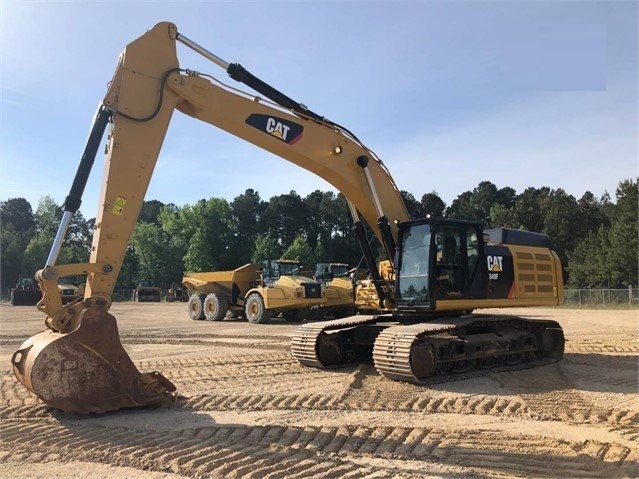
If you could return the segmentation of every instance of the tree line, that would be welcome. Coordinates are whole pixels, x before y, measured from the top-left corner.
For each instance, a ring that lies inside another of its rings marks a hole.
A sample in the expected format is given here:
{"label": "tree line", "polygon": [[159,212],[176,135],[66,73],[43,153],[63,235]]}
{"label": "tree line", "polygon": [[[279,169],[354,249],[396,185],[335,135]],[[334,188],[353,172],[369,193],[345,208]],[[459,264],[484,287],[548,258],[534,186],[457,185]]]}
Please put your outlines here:
{"label": "tree line", "polygon": [[[351,231],[351,217],[344,195],[316,190],[304,197],[293,191],[262,200],[257,190],[249,189],[231,201],[220,198],[203,199],[192,205],[177,206],[154,200],[144,201],[115,289],[130,289],[143,279],[163,288],[181,280],[184,271],[205,271],[233,269],[247,263],[272,258],[297,259],[310,268],[316,262],[343,262],[355,267],[361,262],[361,251]],[[444,217],[481,221],[487,227],[510,227],[545,233],[561,259],[568,288],[618,288],[638,285],[638,212],[639,190],[636,178],[619,181],[614,201],[607,192],[598,198],[588,190],[578,199],[561,189],[529,187],[519,194],[511,187],[498,188],[489,181],[482,181],[472,190],[463,192],[447,205],[434,190],[418,199],[406,190],[401,192],[411,218]],[[21,276],[31,276],[44,266],[62,214],[62,208],[47,196],[40,200],[35,211],[25,198],[13,198],[0,203],[0,278],[2,290],[13,287]],[[90,250],[94,219],[85,219],[79,211],[71,223],[58,263],[87,262]],[[374,249],[378,246],[369,230]]]}

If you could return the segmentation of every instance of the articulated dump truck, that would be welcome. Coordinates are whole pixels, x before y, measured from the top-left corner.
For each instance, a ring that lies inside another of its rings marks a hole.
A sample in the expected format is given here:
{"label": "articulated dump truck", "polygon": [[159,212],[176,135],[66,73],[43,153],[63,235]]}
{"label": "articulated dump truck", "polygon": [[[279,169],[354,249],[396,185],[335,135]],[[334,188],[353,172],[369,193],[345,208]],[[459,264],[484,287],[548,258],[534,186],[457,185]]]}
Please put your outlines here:
{"label": "articulated dump truck", "polygon": [[219,321],[228,316],[234,317],[242,316],[252,323],[263,324],[281,313],[287,322],[299,322],[311,315],[311,310],[325,304],[325,299],[320,283],[301,274],[301,265],[298,261],[280,260],[267,260],[260,265],[249,263],[230,271],[196,272],[186,272],[182,283],[189,291],[188,311],[191,319]]}
{"label": "articulated dump truck", "polygon": [[344,263],[316,263],[314,278],[322,284],[323,291],[326,301],[321,307],[314,309],[311,319],[320,319],[326,316],[331,316],[335,318],[340,318],[353,315],[357,313],[357,307],[354,300],[354,285],[353,280],[350,275],[350,267]]}

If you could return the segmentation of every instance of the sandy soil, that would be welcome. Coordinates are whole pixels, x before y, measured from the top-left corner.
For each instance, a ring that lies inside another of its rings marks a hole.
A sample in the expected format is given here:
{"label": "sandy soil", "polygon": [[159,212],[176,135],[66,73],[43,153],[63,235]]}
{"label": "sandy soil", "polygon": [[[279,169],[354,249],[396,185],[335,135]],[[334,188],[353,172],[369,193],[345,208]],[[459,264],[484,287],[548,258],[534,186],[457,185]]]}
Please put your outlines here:
{"label": "sandy soil", "polygon": [[126,410],[97,415],[71,415],[50,409],[15,380],[10,369],[10,355],[29,336],[43,328],[43,317],[33,308],[0,304],[0,419],[0,477],[173,479],[178,478],[292,478],[315,477],[346,478],[430,477],[447,478],[580,477],[636,477],[639,473],[639,331],[638,311],[530,309],[508,312],[560,321],[567,339],[565,356],[559,363],[532,369],[483,376],[422,387],[383,379],[370,363],[327,372],[300,366],[289,353],[290,338],[297,326],[276,321],[268,325],[254,325],[235,320],[212,322],[188,320],[184,303],[123,303],[112,306],[125,348],[141,371],[159,370],[176,384],[184,399],[167,407]]}

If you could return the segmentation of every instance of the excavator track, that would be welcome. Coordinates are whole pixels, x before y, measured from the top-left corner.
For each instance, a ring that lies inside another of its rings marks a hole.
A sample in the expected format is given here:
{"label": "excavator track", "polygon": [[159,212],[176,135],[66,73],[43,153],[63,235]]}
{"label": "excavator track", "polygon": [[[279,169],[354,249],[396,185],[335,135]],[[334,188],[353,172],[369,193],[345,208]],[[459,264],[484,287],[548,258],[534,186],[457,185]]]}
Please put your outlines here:
{"label": "excavator track", "polygon": [[534,367],[558,361],[563,354],[565,340],[559,323],[547,320],[531,320],[515,317],[473,316],[428,323],[391,327],[383,330],[377,338],[374,345],[373,358],[376,369],[383,375],[391,379],[422,384],[428,384],[476,376],[490,372],[500,372]]}
{"label": "excavator track", "polygon": [[562,329],[557,322],[549,320],[534,320],[511,316],[494,316],[474,315],[462,317],[442,317],[431,321],[412,324],[399,324],[390,316],[361,316],[305,325],[298,329],[293,338],[292,349],[293,355],[301,364],[321,368],[337,367],[357,361],[366,361],[372,359],[379,373],[390,379],[421,384],[430,384],[470,378],[492,372],[501,372],[534,367],[558,361],[562,357],[565,343]]}
{"label": "excavator track", "polygon": [[[352,350],[345,352],[339,343],[333,340],[333,334],[339,334],[351,332],[358,328],[378,323],[381,317],[374,315],[359,315],[336,320],[311,323],[303,325],[297,329],[292,338],[291,351],[293,355],[301,364],[312,367],[321,368],[337,367],[358,360],[361,355]],[[349,339],[342,342],[348,344]]]}

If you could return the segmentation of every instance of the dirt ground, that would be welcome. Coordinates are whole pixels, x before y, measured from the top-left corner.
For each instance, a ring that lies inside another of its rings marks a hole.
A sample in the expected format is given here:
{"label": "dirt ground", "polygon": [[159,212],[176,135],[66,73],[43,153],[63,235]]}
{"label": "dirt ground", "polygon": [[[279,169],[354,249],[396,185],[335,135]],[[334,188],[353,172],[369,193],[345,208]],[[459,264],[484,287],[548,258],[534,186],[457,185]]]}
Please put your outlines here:
{"label": "dirt ground", "polygon": [[123,410],[107,414],[75,415],[49,409],[13,378],[10,356],[26,338],[43,328],[43,317],[32,307],[14,307],[0,303],[0,421],[0,477],[139,479],[216,478],[395,478],[637,477],[639,456],[639,315],[637,311],[603,310],[529,309],[508,312],[533,317],[558,319],[567,339],[565,355],[559,363],[522,371],[497,373],[428,386],[395,382],[382,378],[370,363],[331,371],[304,368],[291,357],[289,342],[297,326],[276,321],[268,325],[255,325],[237,320],[214,322],[189,320],[184,303],[117,303],[110,309],[118,320],[122,342],[141,372],[158,370],[175,383],[184,399],[166,407]]}

